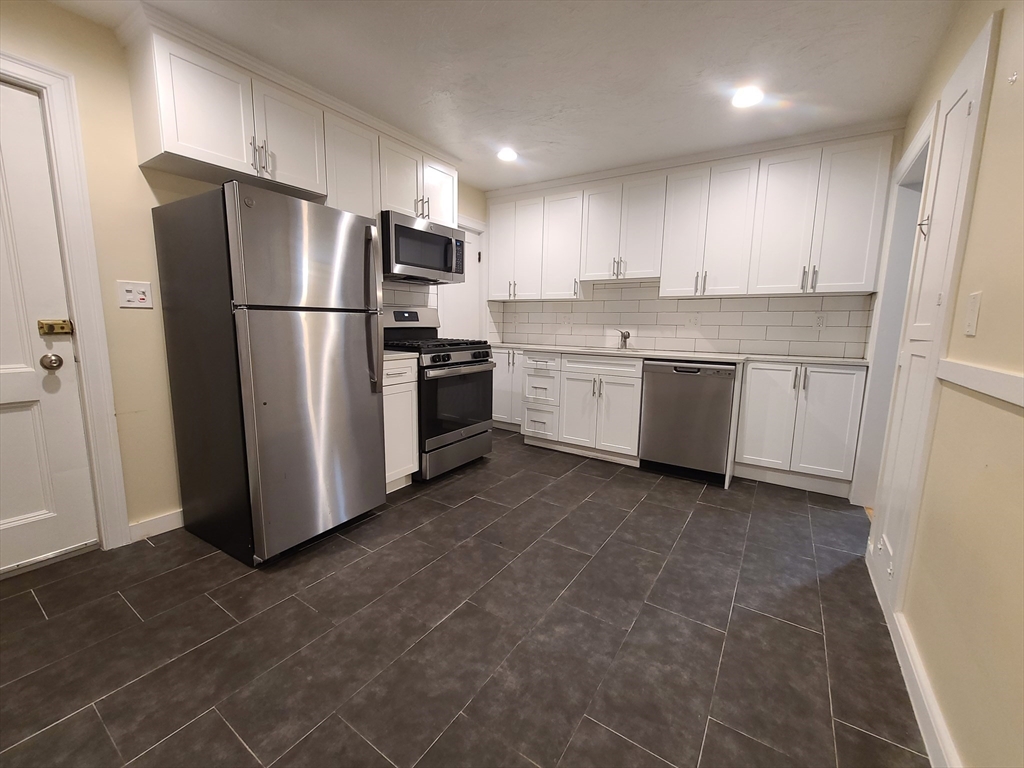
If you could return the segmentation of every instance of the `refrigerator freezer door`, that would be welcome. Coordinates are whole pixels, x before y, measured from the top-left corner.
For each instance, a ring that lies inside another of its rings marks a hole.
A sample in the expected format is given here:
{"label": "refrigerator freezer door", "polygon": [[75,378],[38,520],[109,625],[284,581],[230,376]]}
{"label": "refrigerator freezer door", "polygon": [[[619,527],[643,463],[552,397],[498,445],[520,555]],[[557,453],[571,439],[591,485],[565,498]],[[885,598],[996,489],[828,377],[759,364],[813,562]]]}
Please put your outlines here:
{"label": "refrigerator freezer door", "polygon": [[235,182],[229,182],[225,187],[233,281],[233,299],[237,305],[306,308],[376,309],[382,275],[376,261],[375,220]]}
{"label": "refrigerator freezer door", "polygon": [[314,311],[243,309],[236,311],[256,554],[264,560],[385,502],[385,472],[382,395],[371,383],[376,339],[372,329],[375,314]]}

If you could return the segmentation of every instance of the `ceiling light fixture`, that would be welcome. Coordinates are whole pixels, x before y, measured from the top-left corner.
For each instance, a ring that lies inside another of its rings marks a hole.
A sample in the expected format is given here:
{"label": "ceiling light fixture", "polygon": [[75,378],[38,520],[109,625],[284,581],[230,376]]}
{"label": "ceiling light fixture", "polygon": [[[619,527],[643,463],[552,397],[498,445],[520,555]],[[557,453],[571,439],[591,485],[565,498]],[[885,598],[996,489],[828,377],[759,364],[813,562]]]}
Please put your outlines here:
{"label": "ceiling light fixture", "polygon": [[734,107],[741,108],[745,108],[753,106],[761,102],[764,98],[764,94],[762,90],[755,86],[745,86],[736,90],[731,102]]}
{"label": "ceiling light fixture", "polygon": [[497,157],[501,160],[507,162],[511,162],[517,159],[518,155],[516,151],[509,147],[504,147],[497,153]]}

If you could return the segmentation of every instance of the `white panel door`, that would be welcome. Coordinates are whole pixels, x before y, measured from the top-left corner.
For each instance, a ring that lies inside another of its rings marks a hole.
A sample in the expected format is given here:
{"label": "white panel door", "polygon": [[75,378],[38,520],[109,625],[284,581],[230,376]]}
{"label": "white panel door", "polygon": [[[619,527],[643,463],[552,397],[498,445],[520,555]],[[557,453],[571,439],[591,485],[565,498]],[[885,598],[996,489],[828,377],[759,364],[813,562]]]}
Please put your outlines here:
{"label": "white panel door", "polygon": [[522,397],[524,372],[523,361],[523,352],[520,350],[513,350],[511,357],[512,364],[511,379],[511,421],[517,424],[522,424],[523,418],[523,402]]}
{"label": "white panel door", "polygon": [[422,154],[413,148],[384,136],[380,136],[380,166],[381,204],[382,210],[394,210],[412,216],[422,215]]}
{"label": "white panel door", "polygon": [[493,358],[496,366],[493,371],[492,414],[493,419],[505,422],[513,421],[512,404],[512,350],[504,349],[494,349]]}
{"label": "white panel door", "polygon": [[326,172],[324,116],[322,108],[291,93],[258,80],[253,80],[254,112],[257,142],[260,152],[261,175],[291,186],[326,195],[328,191]]}
{"label": "white panel door", "polygon": [[488,299],[493,300],[511,300],[513,284],[515,269],[515,237],[516,211],[514,202],[492,204],[489,208],[488,221]]}
{"label": "white panel door", "polygon": [[700,277],[703,266],[711,171],[709,166],[700,169],[680,172],[668,175],[664,237],[660,275],[660,295],[668,297],[697,295],[700,289]]}
{"label": "white panel door", "polygon": [[582,218],[583,196],[582,191],[544,197],[544,231],[542,265],[542,299],[578,299],[582,234]]}
{"label": "white panel door", "polygon": [[590,447],[596,446],[597,432],[597,389],[598,377],[594,375],[562,372],[561,377],[559,427],[559,441]]}
{"label": "white panel door", "polygon": [[826,366],[804,365],[802,371],[791,467],[795,471],[850,481],[852,476],[858,436],[866,375],[866,368],[857,366]]}
{"label": "white panel door", "polygon": [[[41,336],[37,329],[37,319],[69,319],[41,104],[36,94],[3,84],[0,88],[0,570],[32,562],[97,540],[97,522],[84,429],[73,340],[70,335]],[[64,363],[55,371],[43,369],[41,357],[57,354]]]}
{"label": "white panel door", "polygon": [[703,270],[701,278],[701,293],[708,295],[742,294],[746,292],[752,238],[753,218],[756,198],[758,159],[713,166],[711,174]]}
{"label": "white panel door", "polygon": [[799,293],[808,287],[810,254],[822,150],[818,148],[765,156],[760,159],[747,294]]}
{"label": "white panel door", "polygon": [[601,375],[598,384],[598,407],[596,447],[603,450],[634,456],[638,455],[642,382],[640,378],[607,376]]}
{"label": "white panel door", "polygon": [[423,182],[424,212],[430,220],[446,226],[458,227],[458,174],[455,168],[435,158],[424,155],[422,168]]}
{"label": "white panel door", "polygon": [[154,50],[160,106],[160,123],[164,150],[252,176],[257,174],[255,152],[255,137],[252,81],[249,75],[217,59],[200,54],[192,49],[161,37],[154,37]]}
{"label": "white panel door", "polygon": [[581,271],[581,280],[597,280],[615,278],[619,253],[622,189],[621,183],[587,189],[583,190],[583,225]]}
{"label": "white panel door", "polygon": [[657,277],[660,272],[665,217],[666,195],[666,176],[657,176],[623,183],[619,252],[620,263],[619,277],[630,278]]}
{"label": "white panel door", "polygon": [[468,230],[465,237],[464,255],[464,282],[438,285],[438,307],[440,323],[440,334],[445,337],[474,339],[487,337],[483,314],[486,310],[486,303],[482,291],[481,258],[482,252],[481,235]]}
{"label": "white panel door", "polygon": [[751,362],[746,365],[741,399],[736,458],[738,462],[785,470],[790,470],[798,397],[798,383],[799,365],[762,362]]}
{"label": "white panel door", "polygon": [[874,292],[881,247],[893,140],[891,135],[824,147],[823,151],[815,217],[814,235],[811,252],[812,282],[809,287],[817,292]]}
{"label": "white panel door", "polygon": [[541,299],[544,207],[544,198],[534,198],[515,202],[514,274],[513,279],[513,299]]}
{"label": "white panel door", "polygon": [[327,206],[369,217],[376,217],[380,209],[378,134],[343,117],[328,113],[325,117],[327,176]]}
{"label": "white panel door", "polygon": [[417,417],[417,386],[415,382],[388,386],[383,388],[384,435],[386,478],[388,482],[411,474],[419,470],[418,422]]}

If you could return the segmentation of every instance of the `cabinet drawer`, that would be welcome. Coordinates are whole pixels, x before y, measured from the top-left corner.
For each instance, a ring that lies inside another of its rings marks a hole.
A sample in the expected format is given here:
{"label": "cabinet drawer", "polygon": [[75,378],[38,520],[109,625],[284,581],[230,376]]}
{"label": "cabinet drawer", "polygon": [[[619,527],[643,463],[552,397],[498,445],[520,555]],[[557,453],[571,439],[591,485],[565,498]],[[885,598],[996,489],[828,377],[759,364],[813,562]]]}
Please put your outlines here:
{"label": "cabinet drawer", "polygon": [[522,396],[523,402],[554,406],[559,405],[559,396],[560,380],[558,372],[533,369],[524,369]]}
{"label": "cabinet drawer", "polygon": [[389,360],[385,359],[383,367],[383,385],[388,386],[412,382],[417,382],[417,359],[411,359]]}
{"label": "cabinet drawer", "polygon": [[558,438],[558,427],[559,411],[558,407],[524,402],[523,407],[523,415],[522,434],[554,440]]}
{"label": "cabinet drawer", "polygon": [[561,364],[561,370],[575,373],[606,374],[619,376],[641,378],[642,374],[643,360],[639,358],[571,355],[564,355]]}
{"label": "cabinet drawer", "polygon": [[540,369],[545,370],[560,370],[561,354],[556,353],[525,350],[522,355],[522,363],[524,368]]}

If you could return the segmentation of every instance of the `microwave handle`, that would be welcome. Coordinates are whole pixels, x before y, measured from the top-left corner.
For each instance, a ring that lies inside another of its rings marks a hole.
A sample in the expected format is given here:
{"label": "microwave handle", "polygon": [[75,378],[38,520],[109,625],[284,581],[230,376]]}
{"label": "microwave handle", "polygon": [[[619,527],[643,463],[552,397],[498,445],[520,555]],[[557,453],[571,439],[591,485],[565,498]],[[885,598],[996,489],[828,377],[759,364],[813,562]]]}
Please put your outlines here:
{"label": "microwave handle", "polygon": [[445,252],[445,271],[453,274],[455,265],[454,262],[454,239],[450,238],[446,239]]}

